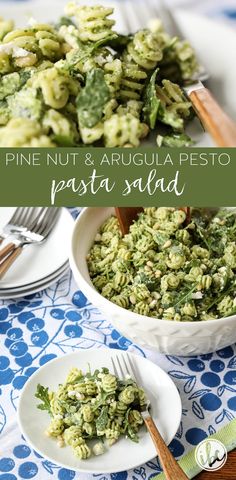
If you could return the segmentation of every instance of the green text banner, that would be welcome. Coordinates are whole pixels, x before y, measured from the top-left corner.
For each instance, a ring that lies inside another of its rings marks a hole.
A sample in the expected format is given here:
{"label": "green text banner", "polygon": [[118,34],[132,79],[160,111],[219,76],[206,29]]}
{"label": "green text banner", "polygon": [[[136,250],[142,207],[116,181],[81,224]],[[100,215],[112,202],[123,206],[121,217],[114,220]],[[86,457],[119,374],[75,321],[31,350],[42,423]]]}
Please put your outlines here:
{"label": "green text banner", "polygon": [[236,149],[200,148],[177,149],[153,148],[132,149],[128,148],[111,149],[97,148],[85,148],[25,149],[0,149],[0,206],[53,205],[106,206],[110,205],[129,206],[153,206],[157,205],[174,206],[186,205],[203,206],[236,206]]}

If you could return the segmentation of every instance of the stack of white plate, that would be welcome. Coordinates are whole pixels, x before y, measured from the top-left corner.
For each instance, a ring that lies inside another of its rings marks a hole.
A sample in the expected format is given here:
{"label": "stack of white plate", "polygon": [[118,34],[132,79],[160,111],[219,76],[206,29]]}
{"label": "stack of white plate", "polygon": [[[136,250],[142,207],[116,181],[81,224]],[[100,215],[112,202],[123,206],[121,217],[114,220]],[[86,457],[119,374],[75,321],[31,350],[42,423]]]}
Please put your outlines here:
{"label": "stack of white plate", "polygon": [[[61,276],[65,274],[69,267],[68,259],[72,229],[74,223],[69,211],[63,208],[56,225],[46,241],[38,245],[31,245],[24,248],[23,251],[12,266],[0,281],[0,299],[15,298],[33,294],[46,288],[58,280]],[[13,213],[15,208],[0,208],[0,234],[1,234],[3,226],[7,224]],[[5,239],[0,248],[8,242]]]}

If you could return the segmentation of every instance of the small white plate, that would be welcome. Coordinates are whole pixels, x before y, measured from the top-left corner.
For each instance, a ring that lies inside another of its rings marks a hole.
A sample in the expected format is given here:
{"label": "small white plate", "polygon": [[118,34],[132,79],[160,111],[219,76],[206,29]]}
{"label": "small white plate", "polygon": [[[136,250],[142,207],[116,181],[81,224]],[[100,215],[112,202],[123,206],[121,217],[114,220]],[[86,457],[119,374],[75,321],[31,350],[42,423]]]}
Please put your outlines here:
{"label": "small white plate", "polygon": [[[22,287],[45,279],[63,266],[68,259],[71,235],[74,223],[71,214],[64,207],[61,212],[60,217],[55,227],[46,241],[39,245],[33,245],[27,246],[19,257],[0,282],[0,289],[14,289],[18,287]],[[14,211],[14,207],[10,208],[0,207],[0,233],[2,228],[10,219]]]}
{"label": "small white plate", "polygon": [[0,296],[1,298],[1,294],[8,294],[14,292],[16,293],[21,291],[24,290],[24,291],[30,289],[30,288],[34,288],[51,280],[51,279],[56,277],[62,272],[68,268],[68,259],[62,266],[50,275],[39,280],[35,282],[33,282],[29,284],[18,287],[12,288],[1,288],[1,284],[0,287]]}
{"label": "small white plate", "polygon": [[[79,460],[74,456],[70,447],[59,448],[56,441],[45,436],[45,431],[49,423],[50,418],[47,412],[37,409],[38,399],[34,397],[38,382],[52,390],[57,389],[59,383],[64,382],[70,368],[77,367],[86,372],[89,364],[92,370],[101,367],[107,367],[112,371],[111,357],[116,355],[123,356],[125,352],[106,349],[93,349],[65,355],[49,362],[32,375],[26,384],[21,394],[18,407],[18,419],[21,430],[30,445],[44,457],[66,468],[87,473],[112,473],[127,470],[149,461],[156,456],[155,448],[149,435],[144,426],[140,431],[140,440],[138,444],[134,443],[130,440],[123,437],[107,451],[104,455],[92,457],[86,460]],[[151,401],[152,414],[158,428],[166,443],[169,444],[177,431],[181,418],[181,402],[179,394],[175,385],[168,375],[158,366],[142,357],[132,355],[140,380],[139,385],[143,386]]]}
{"label": "small white plate", "polygon": [[21,298],[41,291],[44,290],[57,281],[64,275],[66,274],[69,269],[69,264],[68,262],[54,274],[50,276],[46,279],[41,282],[37,282],[36,284],[32,284],[25,288],[12,290],[2,291],[0,289],[0,299],[3,300]]}

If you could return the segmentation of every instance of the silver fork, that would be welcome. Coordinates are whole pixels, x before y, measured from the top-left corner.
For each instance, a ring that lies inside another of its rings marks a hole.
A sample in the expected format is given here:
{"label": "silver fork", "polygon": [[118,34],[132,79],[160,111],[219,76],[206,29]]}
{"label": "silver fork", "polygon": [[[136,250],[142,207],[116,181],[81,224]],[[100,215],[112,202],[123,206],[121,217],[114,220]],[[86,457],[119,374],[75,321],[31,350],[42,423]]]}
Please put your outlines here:
{"label": "silver fork", "polygon": [[[20,207],[21,211],[20,212],[16,212],[16,216],[14,218],[14,214],[10,221],[4,228],[3,239],[10,237],[17,238],[17,234],[18,235],[22,234],[28,230],[34,228],[34,226],[46,211],[48,207],[43,207],[39,209],[38,207]],[[13,240],[0,250],[0,261],[5,257],[12,251],[15,249],[15,244]],[[14,223],[12,223],[12,218],[13,220]]]}
{"label": "silver fork", "polygon": [[28,225],[26,230],[22,232],[15,233],[15,237],[14,242],[10,243],[0,251],[0,279],[2,278],[16,259],[20,254],[25,246],[36,244],[40,244],[47,239],[55,225],[57,221],[59,216],[60,208],[51,207],[47,207],[40,210],[36,218]]}
{"label": "silver fork", "polygon": [[[218,147],[236,147],[236,124],[222,109],[210,91],[206,88],[202,82],[210,78],[207,72],[202,66],[190,82],[183,85],[184,92],[191,102],[196,113],[206,130],[210,134]],[[169,34],[182,40],[183,36],[182,32],[171,10],[167,5],[165,0],[159,0],[159,6],[152,0],[146,0],[145,5],[145,9],[141,10],[138,6],[133,11],[133,15],[136,20],[136,26],[143,27],[143,12],[145,18],[147,9],[149,9],[152,19],[154,16],[161,18],[165,27]],[[126,9],[125,3],[122,2],[122,12],[126,26],[130,28],[130,16]]]}
{"label": "silver fork", "polygon": [[[148,398],[146,404],[141,408],[141,412],[143,419],[150,434],[156,449],[158,455],[162,465],[166,480],[188,480],[188,478],[175,459],[165,443],[156,426],[150,413],[151,404]],[[118,378],[123,379],[127,378],[127,374],[130,377],[140,386],[140,382],[138,378],[138,372],[135,366],[134,361],[134,356],[132,357],[128,354],[120,356],[114,355],[111,359],[113,369],[115,374]]]}
{"label": "silver fork", "polygon": [[20,232],[25,230],[27,224],[37,210],[37,207],[19,207],[17,208],[16,208],[12,216],[8,222],[2,229],[2,231],[0,235],[0,244],[10,235],[15,232]]}

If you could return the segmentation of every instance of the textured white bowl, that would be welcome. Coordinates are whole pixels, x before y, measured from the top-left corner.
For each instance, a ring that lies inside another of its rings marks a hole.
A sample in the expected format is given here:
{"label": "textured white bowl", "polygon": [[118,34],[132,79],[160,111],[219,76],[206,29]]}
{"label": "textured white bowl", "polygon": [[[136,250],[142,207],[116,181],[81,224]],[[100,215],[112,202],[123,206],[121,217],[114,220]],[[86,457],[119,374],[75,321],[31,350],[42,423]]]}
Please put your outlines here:
{"label": "textured white bowl", "polygon": [[120,307],[106,299],[94,288],[89,275],[86,258],[99,228],[106,219],[115,212],[113,208],[87,207],[79,216],[75,223],[71,246],[70,259],[70,264],[76,281],[78,286],[92,303],[101,310],[104,315],[122,335],[129,338],[134,342],[144,347],[153,349],[161,353],[186,356],[191,355],[208,353],[222,348],[236,342],[236,315],[229,317],[215,320],[188,322],[176,322],[152,318],[134,313]]}

